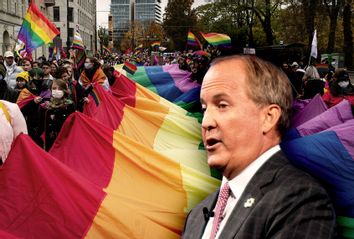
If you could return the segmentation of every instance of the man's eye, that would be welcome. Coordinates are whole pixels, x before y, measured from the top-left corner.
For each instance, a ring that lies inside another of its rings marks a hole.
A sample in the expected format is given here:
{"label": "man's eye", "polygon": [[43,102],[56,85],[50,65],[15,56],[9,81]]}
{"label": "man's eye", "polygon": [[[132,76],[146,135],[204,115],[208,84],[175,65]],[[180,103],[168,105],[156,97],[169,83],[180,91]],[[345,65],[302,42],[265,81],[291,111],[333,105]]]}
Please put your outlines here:
{"label": "man's eye", "polygon": [[226,108],[227,106],[227,104],[221,103],[219,105],[218,103],[218,108]]}

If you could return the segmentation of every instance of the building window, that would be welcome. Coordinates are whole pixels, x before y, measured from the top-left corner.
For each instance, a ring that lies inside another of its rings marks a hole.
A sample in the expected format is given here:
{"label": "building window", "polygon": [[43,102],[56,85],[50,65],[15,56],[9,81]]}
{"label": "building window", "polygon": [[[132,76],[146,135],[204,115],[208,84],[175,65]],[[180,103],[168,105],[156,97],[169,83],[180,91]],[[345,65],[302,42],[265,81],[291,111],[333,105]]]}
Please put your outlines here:
{"label": "building window", "polygon": [[73,28],[69,28],[69,33],[68,31],[69,38],[72,38],[74,35],[74,29]]}
{"label": "building window", "polygon": [[53,7],[53,21],[55,22],[59,22],[60,20],[60,8],[56,6],[57,7]]}
{"label": "building window", "polygon": [[68,20],[69,22],[73,22],[74,20],[74,12],[73,8],[69,7],[68,10]]}

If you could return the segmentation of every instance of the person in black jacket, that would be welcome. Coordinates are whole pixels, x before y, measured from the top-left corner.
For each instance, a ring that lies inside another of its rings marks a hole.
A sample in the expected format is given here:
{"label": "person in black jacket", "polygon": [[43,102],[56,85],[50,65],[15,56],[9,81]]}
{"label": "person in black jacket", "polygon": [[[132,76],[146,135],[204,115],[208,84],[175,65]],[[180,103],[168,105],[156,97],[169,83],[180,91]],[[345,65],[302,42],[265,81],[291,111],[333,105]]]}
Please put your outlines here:
{"label": "person in black jacket", "polygon": [[64,122],[69,115],[75,111],[75,106],[73,101],[69,96],[69,91],[67,83],[61,79],[57,79],[52,82],[51,88],[52,96],[50,100],[41,105],[40,113],[41,117],[41,129],[44,133],[44,149],[48,151],[52,146],[61,129]]}

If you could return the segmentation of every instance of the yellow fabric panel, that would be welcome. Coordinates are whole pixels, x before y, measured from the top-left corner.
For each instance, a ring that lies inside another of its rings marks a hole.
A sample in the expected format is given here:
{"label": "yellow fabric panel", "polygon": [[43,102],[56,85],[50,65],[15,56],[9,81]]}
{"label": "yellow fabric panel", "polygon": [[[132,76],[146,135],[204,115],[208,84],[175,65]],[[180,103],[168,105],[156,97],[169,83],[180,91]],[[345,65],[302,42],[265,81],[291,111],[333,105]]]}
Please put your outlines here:
{"label": "yellow fabric panel", "polygon": [[148,238],[163,238],[165,239],[180,238],[180,234],[183,227],[186,214],[183,212],[187,205],[187,200],[186,193],[183,188],[181,170],[180,166],[176,163],[170,160],[148,148],[128,138],[115,131],[113,145],[116,150],[115,161],[115,165],[110,184],[106,189],[107,195],[102,204],[87,235],[87,238],[135,238],[139,239]]}
{"label": "yellow fabric panel", "polygon": [[211,193],[215,191],[220,187],[221,181],[206,174],[201,173],[197,170],[181,165],[184,189],[187,193],[187,202],[188,200],[187,206],[185,209],[185,213],[187,213],[198,204],[203,200]]}
{"label": "yellow fabric panel", "polygon": [[118,131],[125,135],[150,148],[153,148],[154,141],[157,133],[163,123],[165,117],[168,112],[168,107],[161,107],[157,102],[149,100],[145,100],[141,99],[139,102],[140,108],[127,106],[124,107],[124,116],[120,125]]}

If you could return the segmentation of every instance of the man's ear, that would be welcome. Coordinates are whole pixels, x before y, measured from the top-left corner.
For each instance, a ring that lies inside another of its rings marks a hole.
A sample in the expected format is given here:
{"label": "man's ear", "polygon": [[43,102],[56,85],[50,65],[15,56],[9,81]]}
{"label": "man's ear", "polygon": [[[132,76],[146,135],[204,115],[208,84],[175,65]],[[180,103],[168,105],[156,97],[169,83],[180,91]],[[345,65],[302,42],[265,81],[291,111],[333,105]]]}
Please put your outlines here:
{"label": "man's ear", "polygon": [[265,134],[272,130],[274,128],[276,128],[278,122],[281,115],[281,109],[279,105],[275,104],[272,104],[265,107],[264,107],[263,111],[264,115],[263,126],[263,134]]}

